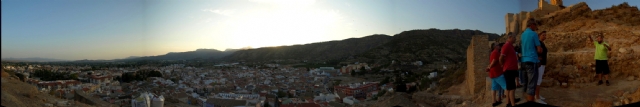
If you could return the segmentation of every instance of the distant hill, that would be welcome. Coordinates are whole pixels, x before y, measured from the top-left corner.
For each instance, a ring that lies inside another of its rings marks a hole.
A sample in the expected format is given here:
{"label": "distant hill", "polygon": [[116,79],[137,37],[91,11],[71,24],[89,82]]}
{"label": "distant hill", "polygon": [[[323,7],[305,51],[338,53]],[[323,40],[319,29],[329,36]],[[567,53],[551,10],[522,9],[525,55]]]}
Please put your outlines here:
{"label": "distant hill", "polygon": [[8,61],[25,62],[52,62],[65,61],[69,61],[67,60],[55,59],[47,58],[33,57],[31,58],[3,58],[2,61]]}
{"label": "distant hill", "polygon": [[499,38],[499,35],[490,33],[486,33],[478,30],[462,30],[456,29],[450,30],[428,29],[426,30],[417,30],[405,31],[398,34],[394,35],[392,40],[383,45],[370,50],[362,54],[358,55],[360,61],[365,60],[365,62],[371,62],[375,60],[374,62],[395,60],[400,61],[418,61],[429,62],[442,60],[457,61],[455,62],[466,60],[466,50],[473,35],[489,35],[489,39],[492,40]]}
{"label": "distant hill", "polygon": [[465,53],[472,35],[489,35],[492,40],[500,37],[496,34],[487,33],[476,30],[461,30],[457,29],[449,30],[427,29],[425,30],[417,30],[405,31],[393,36],[383,35],[373,35],[360,38],[352,38],[339,41],[334,41],[314,43],[301,45],[285,46],[242,50],[221,59],[229,61],[254,61],[285,60],[289,59],[300,60],[340,60],[342,61],[351,59],[366,62],[372,61],[373,59],[380,60],[396,59],[409,61],[422,60],[448,59],[465,60]]}
{"label": "distant hill", "polygon": [[218,59],[231,54],[239,50],[229,49],[228,49],[224,51],[220,51],[215,49],[198,49],[194,51],[182,52],[171,52],[164,55],[138,57],[134,56],[123,59],[117,60],[120,61],[130,61],[149,60],[187,60],[199,58],[206,59]]}
{"label": "distant hill", "polygon": [[140,58],[142,56],[132,56],[128,57],[123,59],[129,59]]}
{"label": "distant hill", "polygon": [[279,60],[285,60],[289,59],[300,60],[320,60],[339,59],[359,54],[379,46],[391,40],[391,36],[385,35],[371,35],[366,37],[358,38],[351,38],[343,40],[335,41],[331,41],[289,46],[269,47],[253,49],[241,50],[234,53],[222,59],[224,60],[229,61],[256,61]]}

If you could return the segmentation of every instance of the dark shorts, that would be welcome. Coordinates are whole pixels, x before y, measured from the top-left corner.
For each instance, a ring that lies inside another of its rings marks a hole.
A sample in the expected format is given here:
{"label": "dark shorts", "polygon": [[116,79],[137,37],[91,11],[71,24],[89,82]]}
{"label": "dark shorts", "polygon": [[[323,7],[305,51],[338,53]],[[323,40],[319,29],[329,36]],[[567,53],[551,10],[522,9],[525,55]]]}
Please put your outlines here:
{"label": "dark shorts", "polygon": [[596,74],[602,74],[606,75],[610,73],[609,65],[608,64],[607,60],[596,60]]}
{"label": "dark shorts", "polygon": [[519,78],[522,78],[524,81],[523,88],[523,92],[530,95],[535,95],[535,89],[537,85],[538,79],[539,70],[538,69],[538,65],[539,63],[524,62],[522,65],[523,71],[523,75]]}
{"label": "dark shorts", "polygon": [[504,76],[506,83],[506,89],[509,90],[515,90],[516,88],[516,79],[515,79],[518,75],[518,70],[508,70],[504,72]]}

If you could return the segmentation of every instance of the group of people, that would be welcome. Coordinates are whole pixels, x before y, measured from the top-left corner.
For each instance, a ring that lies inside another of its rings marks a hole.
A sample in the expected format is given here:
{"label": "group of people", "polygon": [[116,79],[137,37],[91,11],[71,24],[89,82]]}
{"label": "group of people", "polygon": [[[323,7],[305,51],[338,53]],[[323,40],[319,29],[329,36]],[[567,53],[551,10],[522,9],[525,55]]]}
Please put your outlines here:
{"label": "group of people", "polygon": [[[546,38],[546,31],[536,32],[539,24],[533,19],[529,19],[527,22],[527,27],[521,35],[520,47],[514,47],[514,43],[516,39],[514,34],[510,32],[505,36],[509,36],[505,43],[495,43],[491,45],[490,65],[486,68],[492,83],[491,89],[493,90],[493,106],[496,106],[502,103],[501,101],[502,97],[507,99],[507,107],[515,106],[515,104],[521,100],[515,98],[515,88],[522,88],[527,101],[545,104],[545,98],[539,95],[540,90],[540,86],[547,62],[547,48],[543,42]],[[603,84],[602,75],[604,75],[606,82],[606,86],[610,85],[608,79],[609,69],[607,61],[608,57],[606,52],[611,50],[611,48],[606,42],[603,42],[603,37],[602,33],[598,33],[595,42],[589,35],[589,42],[593,42],[596,48],[595,54],[596,66],[596,73],[599,79],[598,85]]]}

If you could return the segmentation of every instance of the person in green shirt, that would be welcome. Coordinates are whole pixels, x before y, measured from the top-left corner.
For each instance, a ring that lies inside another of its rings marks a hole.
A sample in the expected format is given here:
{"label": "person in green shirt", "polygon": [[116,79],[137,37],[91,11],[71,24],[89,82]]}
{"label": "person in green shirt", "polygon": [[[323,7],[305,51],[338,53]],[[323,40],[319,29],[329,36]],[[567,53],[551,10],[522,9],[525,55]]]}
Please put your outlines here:
{"label": "person in green shirt", "polygon": [[603,35],[602,33],[598,33],[598,35],[596,35],[596,41],[593,41],[592,37],[590,35],[589,38],[589,42],[593,42],[595,46],[595,55],[594,57],[596,61],[595,65],[596,67],[596,73],[599,79],[600,79],[597,85],[599,85],[603,84],[602,77],[603,74],[606,82],[606,85],[609,86],[610,84],[608,80],[608,75],[610,72],[609,66],[607,60],[608,60],[608,56],[607,52],[612,50],[609,44],[603,41]]}

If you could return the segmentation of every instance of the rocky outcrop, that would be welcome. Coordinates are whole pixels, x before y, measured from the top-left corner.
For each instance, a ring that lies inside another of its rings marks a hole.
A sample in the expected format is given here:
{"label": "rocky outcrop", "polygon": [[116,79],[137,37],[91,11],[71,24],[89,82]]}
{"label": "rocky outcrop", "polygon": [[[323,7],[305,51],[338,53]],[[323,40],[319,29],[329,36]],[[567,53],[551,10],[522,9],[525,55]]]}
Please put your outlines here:
{"label": "rocky outcrop", "polygon": [[615,98],[613,102],[613,105],[616,106],[624,105],[636,102],[640,102],[640,88],[639,88],[634,91],[623,91],[621,90],[617,92],[614,96]]}
{"label": "rocky outcrop", "polygon": [[604,41],[609,43],[613,49],[609,53],[609,63],[612,74],[611,76],[615,78],[626,78],[630,76],[640,75],[636,72],[640,65],[640,53],[636,53],[640,50],[640,32],[640,24],[640,20],[636,19],[640,16],[640,11],[635,7],[631,7],[625,3],[605,9],[592,11],[585,3],[580,3],[556,12],[551,16],[540,19],[544,23],[540,27],[540,31],[548,31],[546,45],[550,51],[548,65],[549,78],[550,77],[560,82],[566,82],[570,84],[577,83],[589,83],[595,81],[594,76],[594,49],[593,42],[588,41],[589,36],[594,37],[598,34],[603,34],[605,38]]}

